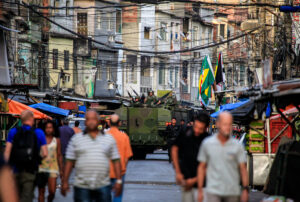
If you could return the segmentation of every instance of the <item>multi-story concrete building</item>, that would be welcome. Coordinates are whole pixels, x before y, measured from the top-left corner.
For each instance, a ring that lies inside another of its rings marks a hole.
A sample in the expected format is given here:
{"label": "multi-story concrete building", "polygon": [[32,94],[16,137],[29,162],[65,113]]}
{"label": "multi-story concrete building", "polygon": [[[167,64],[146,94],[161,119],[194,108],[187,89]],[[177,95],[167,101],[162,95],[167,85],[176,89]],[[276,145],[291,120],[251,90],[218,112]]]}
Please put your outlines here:
{"label": "multi-story concrete building", "polygon": [[48,22],[49,27],[44,27],[44,36],[48,41],[48,70],[50,79],[49,80],[49,87],[56,87],[60,81],[59,86],[64,89],[74,89],[77,73],[74,69],[74,58],[73,49],[74,51],[73,40],[77,37],[62,28],[63,27],[73,31],[74,29],[73,23],[74,19],[74,9],[70,9],[66,8],[60,10],[59,7],[71,7],[75,4],[73,0],[46,0],[43,5],[47,5],[54,7],[54,9],[49,9],[47,14],[50,19],[62,26],[56,25]]}

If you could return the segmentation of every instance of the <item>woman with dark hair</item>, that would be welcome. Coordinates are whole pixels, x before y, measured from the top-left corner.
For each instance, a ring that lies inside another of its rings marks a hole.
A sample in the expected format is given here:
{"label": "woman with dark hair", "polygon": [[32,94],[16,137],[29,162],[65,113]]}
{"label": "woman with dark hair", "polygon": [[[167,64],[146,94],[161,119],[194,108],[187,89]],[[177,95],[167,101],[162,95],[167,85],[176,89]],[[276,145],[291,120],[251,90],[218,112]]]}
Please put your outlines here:
{"label": "woman with dark hair", "polygon": [[56,128],[54,122],[48,120],[45,124],[44,131],[46,136],[48,152],[48,156],[44,159],[43,159],[41,164],[39,167],[39,171],[37,179],[37,183],[39,190],[39,196],[38,198],[39,202],[44,202],[45,200],[45,189],[47,184],[48,186],[48,191],[49,193],[47,202],[52,202],[55,196],[56,186],[56,180],[59,174],[61,178],[63,169],[62,166],[62,160],[61,145],[60,140],[57,136],[55,128]]}

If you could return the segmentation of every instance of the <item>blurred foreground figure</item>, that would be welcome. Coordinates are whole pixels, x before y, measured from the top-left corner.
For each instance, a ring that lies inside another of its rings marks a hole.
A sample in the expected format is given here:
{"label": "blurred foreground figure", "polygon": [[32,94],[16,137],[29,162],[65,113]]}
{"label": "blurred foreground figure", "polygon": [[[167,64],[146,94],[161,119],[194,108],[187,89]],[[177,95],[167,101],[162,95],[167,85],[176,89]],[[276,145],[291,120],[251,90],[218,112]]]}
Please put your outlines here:
{"label": "blurred foreground figure", "polygon": [[39,171],[37,177],[37,182],[36,182],[39,189],[39,194],[38,201],[40,202],[44,202],[45,200],[45,191],[47,184],[48,186],[48,202],[52,202],[55,196],[56,188],[56,181],[59,175],[62,179],[63,164],[63,160],[61,152],[61,145],[60,140],[55,133],[55,126],[54,122],[48,120],[45,124],[44,129],[46,137],[48,153],[48,156],[44,159],[43,159],[41,164],[39,167]]}
{"label": "blurred foreground figure", "polygon": [[205,138],[209,136],[207,132],[207,128],[210,122],[210,118],[208,114],[203,113],[195,118],[195,123],[193,127],[190,127],[185,130],[181,130],[180,135],[176,139],[172,148],[172,157],[175,170],[176,174],[176,178],[177,184],[182,185],[182,202],[195,202],[197,199],[196,195],[197,193],[197,170],[198,164],[197,157],[200,145]]}
{"label": "blurred foreground figure", "polygon": [[13,167],[15,174],[19,194],[20,202],[31,202],[33,198],[36,176],[41,159],[47,156],[48,152],[46,144],[46,140],[44,132],[40,128],[35,129],[33,128],[34,122],[34,113],[28,110],[22,112],[20,117],[22,122],[22,126],[11,129],[8,135],[6,146],[4,154],[5,160],[9,162]]}
{"label": "blurred foreground figure", "polygon": [[[61,192],[64,197],[69,189],[69,182],[68,184],[69,177],[74,166],[75,166],[74,198],[74,202],[88,202],[92,201],[103,202],[111,202],[111,189],[109,173],[109,162],[112,160],[116,178],[120,182],[122,182],[121,177],[120,157],[115,140],[111,135],[102,133],[98,130],[99,120],[99,116],[96,111],[90,111],[86,112],[85,119],[86,129],[85,133],[79,133],[72,137],[68,146],[66,154],[66,161],[62,186]],[[115,183],[114,190],[117,196],[119,196],[122,188],[120,183]]]}
{"label": "blurred foreground figure", "polygon": [[1,155],[0,160],[0,201],[5,202],[18,202],[18,196],[16,188],[15,182],[12,171],[9,166],[6,165]]}
{"label": "blurred foreground figure", "polygon": [[[246,157],[244,147],[237,140],[231,137],[233,117],[229,112],[222,112],[219,116],[217,122],[218,133],[206,139],[200,148],[200,151],[198,157],[200,164],[198,168],[198,198],[199,202],[203,202],[203,195],[207,202],[248,202],[248,176],[246,166]],[[204,181],[206,178],[206,187],[203,191]],[[242,182],[242,187],[240,186],[240,182]]]}
{"label": "blurred foreground figure", "polygon": [[115,114],[111,116],[111,119],[110,124],[111,128],[107,133],[111,134],[114,138],[116,142],[120,156],[121,168],[121,172],[122,180],[118,180],[114,171],[112,161],[111,164],[110,169],[110,173],[111,183],[113,187],[116,184],[121,184],[122,186],[122,191],[120,195],[118,196],[115,195],[115,192],[113,192],[113,202],[120,202],[122,201],[123,187],[124,181],[125,179],[126,169],[129,159],[133,155],[131,147],[129,138],[127,134],[123,132],[121,132],[118,128],[120,124],[120,120],[118,115]]}

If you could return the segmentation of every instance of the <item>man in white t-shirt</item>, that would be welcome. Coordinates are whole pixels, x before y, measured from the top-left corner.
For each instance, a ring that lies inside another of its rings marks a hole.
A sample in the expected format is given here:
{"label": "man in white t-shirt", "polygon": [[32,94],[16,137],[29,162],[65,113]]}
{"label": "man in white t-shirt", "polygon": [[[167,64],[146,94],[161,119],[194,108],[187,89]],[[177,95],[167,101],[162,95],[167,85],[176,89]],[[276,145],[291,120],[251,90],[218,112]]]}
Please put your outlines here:
{"label": "man in white t-shirt", "polygon": [[[207,202],[247,202],[249,193],[248,184],[248,176],[247,172],[245,151],[242,145],[235,139],[231,137],[233,117],[229,112],[224,112],[219,115],[217,122],[218,133],[205,139],[200,148],[198,156],[198,160],[200,163],[198,167],[198,196],[199,202],[202,202],[204,194]],[[203,192],[204,180],[206,176],[206,182],[205,195]],[[242,182],[242,186],[240,186],[240,182]]]}

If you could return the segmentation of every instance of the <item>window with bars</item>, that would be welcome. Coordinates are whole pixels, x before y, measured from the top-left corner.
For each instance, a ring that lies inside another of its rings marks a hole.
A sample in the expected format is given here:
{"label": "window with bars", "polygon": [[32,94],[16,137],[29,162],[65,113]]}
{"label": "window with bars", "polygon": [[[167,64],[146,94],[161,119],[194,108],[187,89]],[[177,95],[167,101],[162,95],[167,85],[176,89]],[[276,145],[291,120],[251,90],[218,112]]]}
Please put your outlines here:
{"label": "window with bars", "polygon": [[64,50],[64,68],[65,70],[69,70],[69,51],[68,50]]}
{"label": "window with bars", "polygon": [[118,9],[117,8],[116,15],[116,32],[118,33],[122,33],[122,11]]}
{"label": "window with bars", "polygon": [[77,30],[78,34],[80,34],[86,36],[88,35],[88,31],[87,18],[87,13],[78,13],[77,16]]}
{"label": "window with bars", "polygon": [[52,61],[53,65],[53,69],[58,69],[58,49],[53,49],[52,53],[53,55],[53,63]]}

